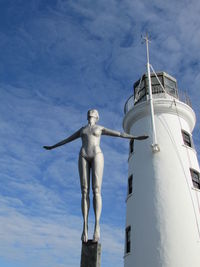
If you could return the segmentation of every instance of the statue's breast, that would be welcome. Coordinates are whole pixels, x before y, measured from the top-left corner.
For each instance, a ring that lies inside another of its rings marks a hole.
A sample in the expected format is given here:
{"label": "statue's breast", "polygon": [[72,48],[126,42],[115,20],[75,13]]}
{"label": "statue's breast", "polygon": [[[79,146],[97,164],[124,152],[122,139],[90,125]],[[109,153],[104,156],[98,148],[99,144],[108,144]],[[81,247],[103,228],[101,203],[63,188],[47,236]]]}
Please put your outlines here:
{"label": "statue's breast", "polygon": [[81,137],[88,136],[86,137],[92,136],[99,137],[101,134],[101,128],[97,126],[89,127],[91,126],[87,126],[83,128],[81,132]]}
{"label": "statue's breast", "polygon": [[97,137],[99,137],[101,134],[101,129],[98,127],[94,127],[93,130],[92,134]]}

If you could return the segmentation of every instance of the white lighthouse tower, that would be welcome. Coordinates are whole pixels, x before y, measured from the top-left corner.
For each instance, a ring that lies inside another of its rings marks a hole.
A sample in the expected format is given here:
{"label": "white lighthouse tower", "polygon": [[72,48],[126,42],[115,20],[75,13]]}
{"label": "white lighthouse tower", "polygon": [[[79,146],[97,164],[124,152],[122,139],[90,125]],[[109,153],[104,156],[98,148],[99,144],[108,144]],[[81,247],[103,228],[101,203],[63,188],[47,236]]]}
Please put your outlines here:
{"label": "white lighthouse tower", "polygon": [[[128,133],[136,135],[148,134],[149,138],[142,142],[130,143],[129,166],[128,181],[127,206],[124,263],[124,267],[200,267],[200,171],[196,152],[192,138],[192,132],[195,125],[195,114],[188,101],[181,100],[177,87],[176,79],[164,72],[155,73],[147,58],[147,74],[144,74],[139,81],[134,84],[134,95],[129,98],[125,105],[125,116],[123,122],[124,130]],[[146,37],[147,47],[147,56],[148,54],[148,40]],[[152,72],[150,75],[150,68],[152,68]]]}

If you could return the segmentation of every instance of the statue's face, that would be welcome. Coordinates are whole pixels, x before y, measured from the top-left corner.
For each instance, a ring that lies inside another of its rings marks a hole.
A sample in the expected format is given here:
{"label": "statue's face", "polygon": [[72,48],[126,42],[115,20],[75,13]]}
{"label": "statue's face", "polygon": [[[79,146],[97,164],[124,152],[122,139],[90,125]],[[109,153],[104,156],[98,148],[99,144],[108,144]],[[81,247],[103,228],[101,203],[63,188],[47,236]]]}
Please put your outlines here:
{"label": "statue's face", "polygon": [[91,117],[95,117],[97,122],[99,119],[99,115],[97,110],[93,109],[89,110],[88,109],[87,116],[88,120],[90,116]]}
{"label": "statue's face", "polygon": [[93,116],[88,116],[88,122],[91,124],[95,124],[97,122],[97,118]]}

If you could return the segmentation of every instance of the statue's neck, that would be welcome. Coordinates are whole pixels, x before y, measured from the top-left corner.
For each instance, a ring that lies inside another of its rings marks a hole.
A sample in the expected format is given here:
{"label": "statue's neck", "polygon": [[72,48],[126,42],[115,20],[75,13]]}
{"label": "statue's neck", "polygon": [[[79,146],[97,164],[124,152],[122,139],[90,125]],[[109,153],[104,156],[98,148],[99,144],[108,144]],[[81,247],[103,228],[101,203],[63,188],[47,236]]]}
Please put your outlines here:
{"label": "statue's neck", "polygon": [[89,122],[88,125],[89,126],[91,127],[95,125],[95,123]]}

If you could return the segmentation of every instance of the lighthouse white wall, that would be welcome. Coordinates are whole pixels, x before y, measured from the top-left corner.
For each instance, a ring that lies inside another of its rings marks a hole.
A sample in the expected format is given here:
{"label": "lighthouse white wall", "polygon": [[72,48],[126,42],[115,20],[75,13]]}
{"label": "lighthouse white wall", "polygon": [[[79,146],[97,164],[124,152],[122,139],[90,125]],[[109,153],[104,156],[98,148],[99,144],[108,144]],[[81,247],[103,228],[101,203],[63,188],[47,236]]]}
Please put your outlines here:
{"label": "lighthouse white wall", "polygon": [[153,153],[151,148],[152,140],[152,129],[148,102],[143,102],[130,109],[125,116],[123,124],[125,131],[136,135],[147,134],[151,137],[145,141],[139,142],[135,142],[133,154],[129,158],[129,176],[133,173],[133,193],[127,197],[127,209],[126,226],[131,226],[131,252],[124,255],[124,267],[200,267],[200,242],[199,238],[200,220],[200,190],[192,188],[193,186],[190,172],[190,168],[200,171],[195,149],[184,146],[181,129],[191,134],[195,124],[195,115],[192,109],[188,106],[180,101],[176,101],[176,106],[173,99],[154,99],[155,122],[156,126],[158,143],[160,147],[160,152]]}

